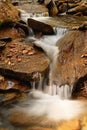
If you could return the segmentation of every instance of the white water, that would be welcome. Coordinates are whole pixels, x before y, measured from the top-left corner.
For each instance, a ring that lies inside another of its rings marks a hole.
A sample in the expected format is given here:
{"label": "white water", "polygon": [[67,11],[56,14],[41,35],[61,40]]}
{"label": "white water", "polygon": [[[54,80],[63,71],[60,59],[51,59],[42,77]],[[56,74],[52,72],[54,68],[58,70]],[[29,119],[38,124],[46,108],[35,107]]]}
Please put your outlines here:
{"label": "white water", "polygon": [[[62,99],[67,99],[71,98],[72,88],[71,86],[70,88],[70,86],[66,84],[61,86],[58,86],[52,83],[50,82],[52,81],[49,81],[49,85],[47,85],[47,83],[43,81],[44,79],[44,77],[40,76],[40,81],[39,81],[37,89],[46,92],[44,93],[48,93],[52,95],[60,95],[58,96]],[[47,36],[49,35],[44,36],[39,39],[41,42],[44,42],[44,44],[49,44],[51,46],[56,46],[56,42],[62,37],[63,37],[63,36],[68,30],[65,28],[58,28],[57,26],[56,31],[56,35]],[[34,85],[33,88],[36,88]]]}
{"label": "white water", "polygon": [[67,31],[67,29],[65,28],[56,27],[54,30],[55,30],[56,35],[45,35],[39,39],[40,41],[50,45],[56,45],[56,43]]}
{"label": "white water", "polygon": [[[65,84],[66,85],[58,86],[56,85],[51,83],[51,81],[49,81],[49,86],[46,81],[45,83],[44,77],[40,76],[40,79],[37,85],[34,80],[33,84],[32,82],[32,88],[34,89],[38,88],[37,89],[46,92],[44,93],[48,93],[52,95],[60,95],[58,96],[62,99],[67,99],[71,97],[72,89],[69,85]],[[49,44],[51,46],[56,46],[56,42],[62,37],[64,36],[64,35],[68,30],[65,28],[56,27],[54,28],[55,34],[56,35],[45,35],[38,39],[39,40],[45,44]],[[33,19],[40,20],[48,19],[50,17],[44,17],[43,18],[44,14],[29,14],[25,12],[23,12],[21,16],[24,21],[26,22],[28,18],[32,17]],[[34,34],[33,33],[31,28],[31,33],[30,31],[31,37],[28,38],[30,39],[32,40],[30,41],[35,40]],[[45,77],[46,78],[49,76]]]}
{"label": "white water", "polygon": [[41,18],[41,20],[46,18],[50,18],[48,17],[48,13],[47,12],[43,13],[28,13],[23,10],[19,9],[19,10],[21,13],[21,19],[25,21],[26,23],[28,18],[32,18],[38,20],[40,20]]}

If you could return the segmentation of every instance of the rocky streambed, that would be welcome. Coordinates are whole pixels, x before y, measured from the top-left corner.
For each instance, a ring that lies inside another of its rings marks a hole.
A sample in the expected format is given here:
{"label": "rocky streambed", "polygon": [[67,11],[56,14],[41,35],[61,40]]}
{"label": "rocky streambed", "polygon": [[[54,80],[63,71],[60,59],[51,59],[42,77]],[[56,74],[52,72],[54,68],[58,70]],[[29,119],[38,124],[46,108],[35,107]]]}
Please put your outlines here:
{"label": "rocky streambed", "polygon": [[[40,5],[32,2],[28,4],[23,5],[15,7],[11,4],[7,2],[7,4],[4,0],[2,3],[4,5],[9,8],[5,10],[3,5],[3,8],[0,16],[4,15],[2,16],[0,21],[2,21],[0,27],[0,83],[0,98],[1,110],[3,109],[1,108],[6,108],[4,112],[6,113],[6,110],[8,110],[8,104],[10,105],[16,103],[21,100],[25,100],[27,98],[27,94],[31,89],[42,89],[44,90],[43,86],[48,85],[49,81],[48,73],[49,71],[50,62],[48,58],[43,51],[43,50],[37,47],[33,44],[35,38],[39,38],[39,40],[45,39],[44,38],[48,35],[53,36],[57,36],[54,34],[57,34],[56,29],[61,28],[61,27],[65,29],[66,28],[69,32],[62,38],[58,44],[60,51],[58,59],[58,63],[56,65],[59,69],[57,70],[59,75],[56,77],[54,76],[54,82],[56,78],[57,78],[59,79],[56,80],[60,82],[59,86],[61,87],[62,85],[67,84],[71,87],[72,86],[74,86],[73,92],[72,94],[73,98],[87,98],[86,85],[87,87],[87,72],[86,68],[87,64],[87,54],[86,56],[87,50],[86,46],[87,42],[87,17],[83,16],[79,17],[80,16],[64,15],[65,16],[60,15],[55,17],[49,17],[48,10],[44,5]],[[34,126],[23,128],[21,126],[16,128],[7,122],[6,121],[6,117],[3,117],[3,114],[0,114],[0,129],[13,130],[49,130],[62,130],[67,129],[71,130],[74,128],[77,130],[87,128],[87,118],[83,116],[81,120],[76,119],[69,122],[65,122],[60,125],[61,126],[56,126],[55,128],[51,128]],[[30,37],[29,36],[31,27],[34,33],[33,35],[34,39]],[[13,11],[15,13],[10,13],[9,9],[14,7],[15,12]],[[45,17],[38,17],[39,15],[42,16],[41,14],[45,14],[47,16]],[[21,18],[19,15],[21,11]],[[7,14],[7,20],[6,18],[5,18],[6,14]],[[8,17],[11,16],[9,21]],[[28,19],[30,15],[31,19]],[[64,94],[63,90],[61,94]],[[17,8],[21,10],[18,11]],[[52,31],[51,35],[49,32],[51,32]],[[60,71],[63,70],[63,73]],[[8,12],[9,13],[6,13],[7,10]],[[72,129],[72,125],[73,123],[73,127]],[[36,14],[37,11],[37,16]],[[20,20],[22,19],[23,21]],[[54,27],[55,29],[52,28]],[[51,44],[51,39],[50,42]]]}
{"label": "rocky streambed", "polygon": [[[12,100],[16,100],[18,97],[23,96],[21,94],[25,93],[24,96],[25,94],[26,96],[25,90],[29,90],[36,87],[37,85],[37,89],[44,81],[44,78],[48,77],[49,66],[50,62],[49,60],[42,50],[35,47],[32,41],[35,41],[33,40],[26,40],[26,37],[29,36],[29,31],[30,31],[27,24],[23,21],[21,21],[21,19],[19,15],[19,12],[16,7],[13,6],[10,2],[6,1],[1,1],[0,4],[0,8],[1,12],[0,19],[1,24],[0,25],[0,95],[1,99],[0,103],[8,102]],[[41,82],[39,81],[42,80]]]}
{"label": "rocky streambed", "polygon": [[[48,35],[55,36],[57,27],[62,28],[60,27],[68,29],[70,31],[74,29],[75,30],[83,30],[82,34],[86,34],[84,31],[86,32],[87,26],[86,24],[87,18],[86,16],[82,16],[62,15],[57,16],[53,17],[49,17],[48,11],[47,7],[43,4],[38,4],[36,0],[33,4],[32,2],[18,4],[20,5],[15,7],[12,4],[7,1],[2,1],[0,7],[2,12],[0,16],[1,16],[0,36],[0,52],[1,50],[0,59],[0,73],[5,76],[8,76],[16,78],[20,80],[27,81],[29,82],[32,78],[32,74],[35,73],[41,73],[41,75],[45,74],[48,72],[49,64],[49,60],[44,53],[43,51],[38,48],[37,48],[32,44],[31,46],[31,40],[29,41],[25,40],[28,35],[29,37],[30,32],[30,28],[32,28],[34,38],[35,37],[44,39],[44,35]],[[45,17],[41,17],[46,11],[48,16]],[[64,42],[62,46],[65,46],[65,44]],[[54,31],[52,27],[56,28],[55,29]],[[86,35],[85,35],[84,39],[86,39]],[[66,45],[67,47],[67,42],[65,39],[66,43]],[[21,18],[20,15],[20,11],[21,13]],[[77,45],[75,45],[76,47],[77,50]],[[21,19],[23,20],[25,21],[21,21]],[[86,72],[85,70],[85,74],[86,76]],[[70,45],[68,46],[71,46],[71,42]],[[18,7],[19,11],[17,9]],[[31,19],[29,18],[30,16],[31,18]],[[82,41],[81,44],[82,46]],[[6,9],[5,7],[6,5]]]}

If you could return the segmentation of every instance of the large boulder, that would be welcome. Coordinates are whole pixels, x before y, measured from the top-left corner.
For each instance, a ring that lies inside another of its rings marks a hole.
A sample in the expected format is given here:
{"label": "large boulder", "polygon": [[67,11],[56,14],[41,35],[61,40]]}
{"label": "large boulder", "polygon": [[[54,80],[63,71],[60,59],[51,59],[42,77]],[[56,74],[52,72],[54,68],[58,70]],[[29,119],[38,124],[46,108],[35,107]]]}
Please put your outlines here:
{"label": "large boulder", "polygon": [[49,68],[49,60],[44,53],[40,50],[39,50],[32,45],[30,44],[25,44],[25,42],[22,42],[22,43],[16,40],[15,40],[11,42],[9,42],[7,43],[5,47],[5,48],[2,49],[0,53],[0,74],[4,75],[5,76],[10,76],[12,79],[12,77],[20,80],[25,81],[32,82],[30,81],[34,79],[31,77],[35,75],[33,74],[40,73],[43,77],[46,74]]}
{"label": "large boulder", "polygon": [[51,35],[55,34],[55,33],[52,26],[48,24],[42,22],[29,18],[28,21],[28,25],[31,29],[32,27],[33,32],[36,33],[40,32],[45,35]]}
{"label": "large boulder", "polygon": [[[87,30],[83,31],[75,30],[76,31],[71,31],[66,34],[65,35],[64,37],[60,39],[57,43],[57,45],[59,48],[59,53],[58,60],[53,71],[53,79],[55,82],[56,83],[60,86],[64,84],[69,84],[67,85],[73,86],[73,96],[78,93],[80,92],[78,91],[83,90],[80,88],[85,88],[87,85]],[[87,92],[85,95],[87,96]]]}
{"label": "large boulder", "polygon": [[32,79],[32,73],[37,72],[41,73],[43,75],[46,73],[49,67],[49,60],[42,51],[38,50],[33,46],[26,44],[16,41],[11,41],[13,42],[8,42],[3,50],[1,50],[0,57],[0,74],[7,76],[10,76],[17,79],[24,81],[31,81]]}

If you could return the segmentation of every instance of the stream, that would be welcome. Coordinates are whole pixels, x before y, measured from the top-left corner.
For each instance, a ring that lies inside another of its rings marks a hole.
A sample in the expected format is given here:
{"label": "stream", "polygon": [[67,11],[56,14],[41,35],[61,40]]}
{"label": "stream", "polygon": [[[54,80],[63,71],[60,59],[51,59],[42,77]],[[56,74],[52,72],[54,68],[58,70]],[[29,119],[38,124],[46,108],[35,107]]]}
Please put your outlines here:
{"label": "stream", "polygon": [[[46,21],[48,23],[52,24],[55,34],[56,35],[50,35],[52,36],[48,35],[45,35],[38,39],[39,41],[47,45],[54,46],[56,46],[56,42],[62,37],[66,34],[65,33],[69,31],[69,28],[65,26],[65,27],[55,25],[56,22],[54,22],[56,21],[47,16],[45,17],[43,13],[41,14],[36,15],[38,14],[34,14],[30,15],[32,14],[28,14],[24,12],[21,14],[21,19],[25,21],[26,23],[28,18],[32,18],[39,21],[43,21],[41,22]],[[53,85],[51,85],[51,81],[50,80],[48,84],[47,85],[46,78],[42,77],[40,77],[40,79],[38,87],[37,87],[37,83],[35,88],[35,83],[33,83],[33,89],[37,88],[38,90],[45,91],[43,92],[48,93],[54,95],[58,94],[61,99],[66,99],[71,98],[72,88],[70,86],[66,85],[61,86],[61,87]],[[32,39],[34,38],[34,34],[31,29],[30,36],[31,34],[33,35],[30,37],[28,38]],[[51,68],[50,66],[49,79],[50,79]]]}
{"label": "stream", "polygon": [[[32,85],[33,89],[37,88],[37,90],[44,91],[46,93],[48,93],[52,95],[60,95],[58,96],[62,99],[66,99],[71,98],[72,90],[72,88],[68,85],[62,85],[61,87],[59,86],[54,85],[56,84],[51,84],[51,78],[50,80],[51,70],[51,66],[52,62],[50,65],[50,70],[48,75],[49,75],[48,79],[49,77],[49,83],[47,83],[47,81],[46,77],[41,77],[40,75],[40,80],[38,86],[34,81],[33,83],[33,87]],[[56,42],[62,37],[63,37],[66,32],[69,31],[67,28],[56,27],[55,29],[54,27],[56,34],[57,35],[51,35],[53,36],[47,35],[45,35],[38,39],[40,43],[41,42],[44,43],[44,44],[52,46],[56,46]]]}
{"label": "stream", "polygon": [[[70,30],[72,30],[72,28],[78,29],[76,28],[80,27],[78,26],[83,23],[84,20],[85,22],[85,16],[82,20],[79,16],[78,20],[77,17],[64,16],[54,17],[53,18],[48,16],[44,16],[43,12],[42,14],[35,15],[37,14],[26,13],[25,11],[22,11],[21,15],[21,19],[26,22],[28,18],[32,18],[39,21],[46,23],[47,23],[53,27],[55,34],[56,35],[44,35],[41,37],[37,39],[36,38],[34,35],[33,31],[31,28],[29,35],[26,40],[29,41],[33,42],[34,40],[38,40],[43,43],[47,45],[54,46],[56,46],[56,42],[62,37]],[[39,75],[40,79],[37,83],[34,81],[30,83],[30,87],[28,84],[28,87],[26,85],[22,84],[24,85],[21,87],[23,91],[28,90],[26,89],[29,88],[29,90],[31,85],[32,89],[37,89],[53,95],[60,95],[58,96],[62,99],[67,99],[71,98],[72,91],[73,87],[70,87],[70,86],[66,84],[61,86],[62,87],[58,86],[54,85],[56,84],[51,85],[51,81],[49,80],[48,82],[48,79],[50,79],[51,68],[50,66],[50,71],[48,75],[44,77],[44,76]],[[8,80],[6,81],[7,83],[7,88],[5,89],[14,88],[14,86],[17,86],[18,89],[21,85],[19,84],[21,83],[15,83],[15,81]],[[50,91],[52,92],[49,92],[48,88],[52,89]],[[25,89],[23,86],[26,86]],[[52,86],[52,88],[49,87]]]}
{"label": "stream", "polygon": [[[62,37],[70,30],[73,28],[77,29],[79,26],[85,19],[86,18],[82,19],[81,23],[79,22],[78,22],[79,20],[75,17],[74,19],[72,16],[71,20],[69,17],[65,16],[61,16],[57,18],[53,18],[46,16],[48,17],[44,17],[44,14],[31,14],[23,12],[21,15],[21,19],[25,21],[26,22],[29,17],[35,19],[39,21],[43,21],[45,23],[50,23],[53,27],[55,31],[55,35],[45,35],[41,37],[38,39],[39,41],[44,43],[44,44],[52,46],[56,46],[56,42]],[[46,93],[50,93],[49,91],[51,91],[51,96],[52,95],[57,95],[62,99],[71,99],[71,96],[73,87],[70,86],[66,84],[61,86],[62,87],[58,86],[54,85],[56,84],[51,84],[50,78],[51,72],[51,63],[50,65],[50,69],[49,74],[45,77],[46,76],[41,76],[39,73],[39,77],[40,77],[38,84],[36,81],[30,82],[30,86],[31,85],[33,90],[37,90],[35,89],[42,91]],[[22,128],[13,128],[13,126],[9,125],[10,124],[9,123],[5,121],[6,117],[7,116],[3,117],[3,119],[0,118],[0,127],[4,129],[3,130],[8,127],[6,130],[22,130]],[[12,88],[16,85],[18,86],[16,87],[23,86],[17,82],[13,80],[8,80],[10,79],[6,80],[7,86],[8,86],[7,89]],[[31,28],[30,35],[27,39],[27,40],[31,40],[32,41],[36,40],[36,39],[32,30]],[[25,88],[24,87],[23,91],[27,91],[27,85],[22,84]],[[72,22],[72,23],[69,22],[73,21]],[[49,78],[49,82],[48,80]],[[4,118],[4,122],[3,120]],[[7,126],[11,126],[9,127]],[[0,130],[2,130],[1,128]],[[50,89],[52,90],[49,90]]]}

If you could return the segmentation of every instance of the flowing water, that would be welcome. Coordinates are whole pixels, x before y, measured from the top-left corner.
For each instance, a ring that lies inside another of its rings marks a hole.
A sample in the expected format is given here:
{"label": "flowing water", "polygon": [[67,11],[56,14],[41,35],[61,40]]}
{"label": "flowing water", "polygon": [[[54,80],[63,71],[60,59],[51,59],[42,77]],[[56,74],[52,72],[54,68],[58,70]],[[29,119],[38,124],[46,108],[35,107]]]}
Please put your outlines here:
{"label": "flowing water", "polygon": [[[37,89],[41,91],[45,91],[43,92],[48,93],[52,95],[60,95],[58,96],[62,99],[67,99],[71,98],[72,91],[72,87],[66,84],[61,86],[58,86],[52,83],[50,78],[51,72],[51,65],[53,64],[50,64],[50,69],[47,75],[43,76],[40,74],[38,75],[39,79],[38,81],[34,81],[30,83],[32,89]],[[56,42],[67,33],[68,30],[69,32],[69,29],[65,27],[60,27],[56,25],[57,26],[53,26],[54,32],[55,30],[55,35],[45,35],[37,39],[39,40],[39,41],[44,43],[44,44],[52,46],[56,46]],[[32,13],[30,14],[25,12],[24,11],[21,15],[22,18],[20,18],[26,22],[28,18],[33,17],[31,18],[41,21],[48,20],[51,19],[47,16],[48,17],[44,17],[44,14],[32,14]],[[36,38],[34,34],[32,29],[31,28],[30,33],[28,40],[34,41],[35,39],[36,41]],[[8,85],[7,89],[12,88],[14,87],[15,83],[11,81],[8,81]]]}
{"label": "flowing water", "polygon": [[[44,91],[46,93],[48,93],[52,95],[57,95],[61,96],[59,97],[63,99],[67,98],[71,98],[72,88],[68,85],[56,86],[55,84],[51,83],[50,74],[51,76],[51,67],[50,68],[50,70],[48,74],[44,76],[41,76],[41,74],[39,74],[39,81],[35,81],[31,82],[31,85],[32,89],[39,89],[37,90]],[[67,31],[69,31],[68,28],[64,27],[62,27],[54,26],[53,29],[54,29],[55,35],[45,35],[39,38],[38,39],[39,41],[44,43],[44,44],[52,46],[56,46],[56,43],[60,38],[64,36]],[[49,17],[44,17],[44,14],[32,14],[31,12],[31,14],[24,12],[22,12],[21,17],[21,19],[25,21],[26,23],[27,21],[27,19],[32,17],[32,18],[41,21],[39,20],[49,19]],[[27,40],[32,41],[37,40],[35,37],[32,29],[30,29],[29,38],[28,36]],[[53,65],[51,64],[50,64],[50,66]]]}
{"label": "flowing water", "polygon": [[[71,86],[70,88],[70,86],[66,84],[61,86],[58,86],[52,83],[51,82],[50,76],[51,74],[51,68],[52,62],[50,65],[50,70],[48,74],[48,76],[42,77],[40,74],[39,78],[40,76],[40,79],[38,83],[35,83],[35,80],[32,84],[31,82],[32,85],[31,85],[33,89],[37,89],[41,91],[45,91],[43,92],[48,93],[52,95],[60,95],[58,96],[62,99],[66,99],[71,98],[72,88]],[[69,30],[66,28],[55,27],[54,29],[55,31],[55,35],[50,35],[52,36],[48,35],[45,35],[38,39],[40,43],[41,42],[44,43],[44,44],[52,46],[56,46],[56,43],[62,36],[63,38],[64,34]],[[31,39],[34,39],[35,41],[34,35],[33,38],[31,36]],[[49,82],[47,82],[47,78],[49,78]]]}
{"label": "flowing water", "polygon": [[[48,74],[43,76],[39,73],[37,73],[38,78],[39,76],[38,81],[33,81],[30,83],[32,87],[33,90],[38,89],[36,90],[45,91],[43,92],[48,93],[54,95],[60,95],[58,96],[62,99],[69,99],[71,98],[72,90],[73,87],[70,86],[66,84],[61,86],[57,86],[57,85],[51,83],[50,77],[51,73],[51,64],[50,66],[50,70]],[[67,31],[70,31],[65,27],[53,26],[55,31],[55,35],[50,35],[52,36],[45,35],[38,39],[39,41],[44,43],[45,44],[52,46],[56,46],[56,42],[62,37],[64,36]],[[22,20],[27,21],[27,19],[31,17],[35,19],[42,20],[43,22],[43,19],[49,19],[49,17],[42,17],[44,16],[44,12],[43,14],[34,14],[36,13],[32,14],[31,12],[31,14],[24,12],[21,14]],[[0,125],[1,129],[7,129],[7,126],[8,128],[8,129],[11,130],[22,130],[22,128],[12,128],[14,127],[10,125],[8,123],[7,121],[6,123],[6,119],[4,116],[3,121],[0,117]],[[29,40],[31,40],[31,42],[35,40],[36,40],[36,39],[32,30],[31,28],[30,33],[30,35],[28,39]],[[12,88],[14,87],[15,83],[14,81],[10,81],[10,79],[7,83],[8,85],[7,89]],[[10,126],[8,127],[8,125]],[[63,20],[62,21],[63,23]]]}
{"label": "flowing water", "polygon": [[[52,26],[53,26],[55,33],[55,35],[50,35],[52,36],[45,35],[39,38],[38,40],[43,43],[47,45],[54,46],[56,46],[56,42],[62,37],[64,36],[66,32],[73,28],[74,29],[78,29],[78,28],[83,22],[84,20],[85,22],[85,18],[81,18],[79,17],[77,18],[73,16],[72,17],[70,16],[61,16],[53,18],[48,16],[43,16],[45,15],[44,13],[38,14],[34,13],[30,13],[22,12],[21,16],[22,20],[24,20],[26,23],[28,18],[32,18],[39,21],[50,24]],[[56,95],[56,94],[60,96],[60,98],[65,99],[71,98],[72,90],[73,87],[66,84],[61,86],[56,86],[56,85],[51,83],[50,74],[51,76],[51,65],[53,64],[50,64],[50,71],[48,75],[48,76],[43,77],[41,76],[40,75],[40,79],[38,83],[33,82],[35,83],[32,84],[33,89],[37,89],[36,88],[47,93],[54,95]],[[31,28],[30,33],[31,37],[28,38],[35,40],[34,34]],[[48,81],[47,78],[49,78],[49,82],[46,81]]]}
{"label": "flowing water", "polygon": [[[66,85],[60,86],[62,87],[58,86],[57,86],[53,84],[51,84],[50,77],[51,73],[50,75],[51,71],[51,66],[50,68],[50,72],[48,73],[49,74],[42,77],[40,73],[39,76],[39,81],[35,81],[31,82],[31,85],[32,89],[36,89],[46,92],[44,93],[48,93],[54,95],[58,94],[62,99],[66,98],[70,98],[71,96],[71,91],[72,93],[71,89],[72,90],[70,86]],[[45,35],[43,36],[38,39],[39,41],[44,43],[44,44],[52,46],[56,46],[56,42],[62,37],[63,37],[68,30],[66,27],[62,27],[54,26],[53,29],[54,29],[55,35]],[[31,18],[38,20],[36,19],[40,20],[49,19],[49,17],[43,17],[44,14],[38,14],[38,16],[35,14],[31,14],[24,12],[22,12],[21,17],[21,19],[25,21],[26,22],[28,18],[33,17]],[[37,40],[34,35],[34,33],[32,29],[30,29],[29,36],[27,39],[28,40],[32,42],[32,41]],[[8,88],[12,88],[14,84],[12,83],[14,82],[8,81]]]}
{"label": "flowing water", "polygon": [[59,27],[55,27],[54,30],[56,34],[51,36],[47,36],[47,35],[42,37],[39,39],[40,41],[45,43],[46,44],[52,45],[56,45],[56,43],[63,35],[64,37],[64,35],[68,30],[69,29]]}

